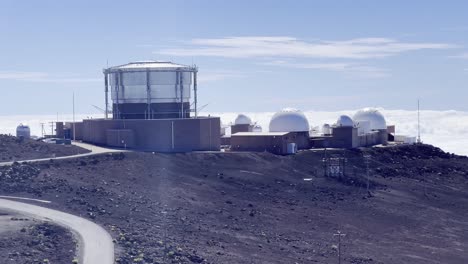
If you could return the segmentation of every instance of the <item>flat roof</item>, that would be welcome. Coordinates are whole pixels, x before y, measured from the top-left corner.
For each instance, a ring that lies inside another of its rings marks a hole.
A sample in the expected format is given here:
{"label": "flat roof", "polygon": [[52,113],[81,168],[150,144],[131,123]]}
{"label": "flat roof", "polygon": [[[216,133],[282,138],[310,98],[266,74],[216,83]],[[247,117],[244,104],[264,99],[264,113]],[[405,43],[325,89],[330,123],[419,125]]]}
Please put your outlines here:
{"label": "flat roof", "polygon": [[104,69],[104,72],[112,73],[118,71],[143,71],[147,70],[156,71],[171,71],[175,70],[190,71],[196,71],[196,68],[193,66],[178,64],[172,62],[166,61],[138,61],[136,62],[132,62],[122,65],[115,66]]}
{"label": "flat roof", "polygon": [[232,136],[283,136],[288,134],[291,132],[238,132],[231,135]]}

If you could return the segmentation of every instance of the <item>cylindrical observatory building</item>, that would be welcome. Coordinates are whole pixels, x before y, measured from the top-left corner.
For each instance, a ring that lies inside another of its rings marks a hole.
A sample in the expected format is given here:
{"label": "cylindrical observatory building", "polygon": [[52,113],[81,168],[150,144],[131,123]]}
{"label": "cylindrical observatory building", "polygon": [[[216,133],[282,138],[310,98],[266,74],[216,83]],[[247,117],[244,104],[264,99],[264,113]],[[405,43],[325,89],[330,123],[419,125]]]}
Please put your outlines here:
{"label": "cylindrical observatory building", "polygon": [[220,117],[199,117],[197,110],[197,67],[159,61],[141,61],[108,68],[103,70],[104,76],[105,108],[109,110],[112,105],[112,118],[106,110],[104,119],[89,119],[83,121],[83,140],[94,144],[161,152],[179,152],[213,150],[220,150]]}
{"label": "cylindrical observatory building", "polygon": [[[106,89],[106,99],[110,88],[113,113],[113,119],[147,119],[170,118],[189,118],[191,111],[196,112],[197,106],[197,68],[168,62],[156,61],[141,61],[113,67],[104,70]],[[192,110],[190,104],[192,89],[193,84],[194,101]]]}

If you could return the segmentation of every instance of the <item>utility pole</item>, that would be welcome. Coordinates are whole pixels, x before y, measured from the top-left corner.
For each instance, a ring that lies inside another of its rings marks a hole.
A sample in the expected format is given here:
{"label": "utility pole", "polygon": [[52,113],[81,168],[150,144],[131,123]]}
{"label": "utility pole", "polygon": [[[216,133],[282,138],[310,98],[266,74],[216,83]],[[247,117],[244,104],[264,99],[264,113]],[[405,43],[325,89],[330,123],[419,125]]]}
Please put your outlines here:
{"label": "utility pole", "polygon": [[366,167],[366,171],[367,185],[367,192],[369,192],[369,165],[371,156],[367,154],[363,156],[365,160]]}
{"label": "utility pole", "polygon": [[49,122],[51,126],[51,136],[54,135],[54,122],[52,121],[50,122]]}
{"label": "utility pole", "polygon": [[45,123],[40,123],[41,127],[41,131],[42,137],[43,138],[45,133],[44,126]]}
{"label": "utility pole", "polygon": [[337,233],[333,234],[334,236],[338,236],[338,264],[341,264],[341,237],[345,237],[343,236],[347,235],[340,232],[342,231],[338,230]]}

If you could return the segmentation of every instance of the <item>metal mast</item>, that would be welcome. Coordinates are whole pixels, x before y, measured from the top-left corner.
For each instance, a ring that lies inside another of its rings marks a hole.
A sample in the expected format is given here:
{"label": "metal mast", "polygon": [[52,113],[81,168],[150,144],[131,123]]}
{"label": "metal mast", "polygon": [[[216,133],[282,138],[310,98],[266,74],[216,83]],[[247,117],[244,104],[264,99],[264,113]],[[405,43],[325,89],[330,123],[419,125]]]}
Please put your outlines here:
{"label": "metal mast", "polygon": [[73,94],[73,138],[74,142],[76,140],[75,125],[75,100],[74,91]]}
{"label": "metal mast", "polygon": [[104,72],[105,91],[105,119],[108,119],[108,108],[109,110],[108,105],[108,76],[107,72]]}
{"label": "metal mast", "polygon": [[151,90],[150,77],[150,73],[149,69],[146,69],[146,82],[147,100],[147,119],[152,119],[151,114]]}
{"label": "metal mast", "polygon": [[420,130],[420,102],[418,98],[418,136],[417,143],[421,143]]}
{"label": "metal mast", "polygon": [[195,64],[194,69],[194,73],[193,71],[194,77],[193,75],[194,81],[193,87],[194,89],[194,102],[195,114],[195,118],[199,117],[198,116],[197,99],[197,74],[198,70]]}
{"label": "metal mast", "polygon": [[183,89],[183,73],[185,72],[179,71],[178,80],[180,92],[181,101],[180,99],[181,105],[181,118],[185,118],[184,111]]}

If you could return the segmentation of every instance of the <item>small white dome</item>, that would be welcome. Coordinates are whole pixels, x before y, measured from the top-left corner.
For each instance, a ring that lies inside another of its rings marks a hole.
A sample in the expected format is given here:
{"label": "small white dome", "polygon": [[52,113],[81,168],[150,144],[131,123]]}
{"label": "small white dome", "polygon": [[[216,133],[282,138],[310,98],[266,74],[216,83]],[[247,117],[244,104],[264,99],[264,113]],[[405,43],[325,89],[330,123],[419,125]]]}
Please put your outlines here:
{"label": "small white dome", "polygon": [[336,122],[336,126],[339,127],[352,127],[354,126],[354,122],[353,121],[349,116],[345,115],[341,115],[337,120]]}
{"label": "small white dome", "polygon": [[262,127],[260,125],[256,125],[252,128],[252,132],[262,132]]}
{"label": "small white dome", "polygon": [[239,114],[236,118],[234,124],[237,125],[250,125],[252,123],[251,119],[247,116],[243,114]]}
{"label": "small white dome", "polygon": [[384,117],[377,109],[373,108],[364,108],[355,113],[354,117],[352,118],[356,121],[354,122],[364,121],[368,121],[371,130],[376,130],[387,129],[387,127],[386,122]]}
{"label": "small white dome", "polygon": [[309,124],[307,119],[304,114],[300,111],[296,109],[290,108],[286,108],[281,111],[276,113],[271,119],[269,126],[269,132],[309,132]]}
{"label": "small white dome", "polygon": [[26,138],[30,138],[30,127],[28,125],[24,124],[21,124],[17,126],[16,131],[16,136],[19,137]]}

